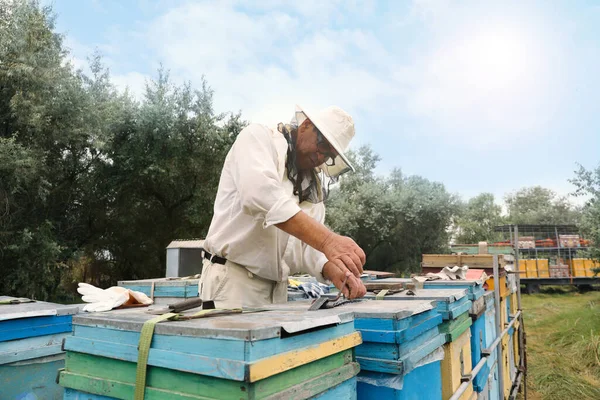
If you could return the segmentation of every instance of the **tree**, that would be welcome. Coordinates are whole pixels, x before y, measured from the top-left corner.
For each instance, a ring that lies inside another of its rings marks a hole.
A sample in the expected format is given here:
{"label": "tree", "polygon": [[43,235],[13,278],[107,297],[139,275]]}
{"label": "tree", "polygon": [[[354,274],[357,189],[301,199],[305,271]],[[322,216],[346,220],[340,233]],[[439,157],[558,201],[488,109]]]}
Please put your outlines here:
{"label": "tree", "polygon": [[600,163],[595,169],[587,170],[581,165],[575,173],[575,178],[570,181],[577,187],[575,195],[588,197],[583,207],[581,219],[581,228],[586,235],[592,242],[591,257],[600,261]]}
{"label": "tree", "polygon": [[17,0],[0,3],[0,205],[0,292],[42,299],[68,297],[76,280],[87,280],[104,287],[115,283],[119,279],[163,276],[166,245],[174,238],[204,236],[212,216],[213,202],[223,160],[228,150],[245,123],[239,114],[217,113],[212,108],[212,91],[206,82],[196,91],[188,83],[180,87],[170,84],[166,70],[159,71],[157,80],[148,82],[145,97],[138,103],[126,93],[119,93],[111,83],[109,71],[102,65],[101,57],[95,53],[90,60],[91,76],[72,69],[62,44],[62,37],[55,33],[51,9],[33,1]]}
{"label": "tree", "polygon": [[494,195],[490,193],[483,193],[470,199],[466,204],[462,204],[460,213],[456,223],[457,228],[456,243],[477,243],[480,241],[487,241],[491,242],[500,240],[498,233],[494,232],[494,227],[503,224],[502,210],[501,206],[495,203]]}
{"label": "tree", "polygon": [[580,211],[568,201],[566,197],[557,196],[554,191],[538,186],[528,188],[524,188],[512,194],[507,195],[505,199],[508,215],[507,219],[510,224],[577,224],[579,220]]}
{"label": "tree", "polygon": [[387,177],[376,176],[374,170],[380,158],[367,146],[363,146],[356,152],[350,152],[349,156],[358,171],[345,175],[341,180],[339,186],[333,190],[327,205],[327,223],[334,231],[352,237],[363,249],[367,255],[367,268],[400,272],[417,271],[423,253],[445,251],[449,240],[449,227],[453,215],[457,209],[457,198],[446,191],[442,184],[429,181],[419,176],[404,176],[398,168]]}

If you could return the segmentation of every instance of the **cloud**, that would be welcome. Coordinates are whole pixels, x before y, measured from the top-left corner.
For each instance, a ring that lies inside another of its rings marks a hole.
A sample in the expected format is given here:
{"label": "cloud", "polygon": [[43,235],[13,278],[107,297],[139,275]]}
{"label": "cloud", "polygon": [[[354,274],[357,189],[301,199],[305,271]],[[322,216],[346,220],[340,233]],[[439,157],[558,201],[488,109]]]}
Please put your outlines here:
{"label": "cloud", "polygon": [[260,5],[252,14],[242,5],[229,2],[189,3],[172,9],[154,21],[146,32],[148,40],[175,76],[184,77],[198,83],[203,75],[216,90],[215,100],[217,109],[235,110],[242,109],[247,119],[268,123],[274,123],[291,118],[296,103],[313,108],[336,104],[351,111],[373,108],[389,89],[384,78],[377,74],[381,62],[390,56],[374,36],[358,29],[329,30],[305,30],[303,17],[310,15],[332,16],[341,11],[326,2],[293,3],[293,7],[281,7],[281,2],[271,1]]}
{"label": "cloud", "polygon": [[123,91],[128,90],[129,92],[135,99],[140,100],[143,98],[145,91],[146,83],[152,78],[146,75],[136,72],[130,72],[125,74],[119,75],[112,75],[111,78],[112,83],[116,86],[118,90]]}

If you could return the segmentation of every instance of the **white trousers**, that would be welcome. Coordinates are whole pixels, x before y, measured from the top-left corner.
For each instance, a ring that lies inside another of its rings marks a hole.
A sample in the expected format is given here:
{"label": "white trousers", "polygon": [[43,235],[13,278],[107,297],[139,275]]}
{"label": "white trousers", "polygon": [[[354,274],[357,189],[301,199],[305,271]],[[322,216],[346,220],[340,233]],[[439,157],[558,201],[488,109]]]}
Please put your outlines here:
{"label": "white trousers", "polygon": [[204,258],[202,274],[199,285],[199,293],[203,301],[214,300],[216,308],[262,307],[266,305],[287,302],[287,279],[283,282],[277,282],[258,277],[239,264],[227,260],[225,265],[214,263]]}

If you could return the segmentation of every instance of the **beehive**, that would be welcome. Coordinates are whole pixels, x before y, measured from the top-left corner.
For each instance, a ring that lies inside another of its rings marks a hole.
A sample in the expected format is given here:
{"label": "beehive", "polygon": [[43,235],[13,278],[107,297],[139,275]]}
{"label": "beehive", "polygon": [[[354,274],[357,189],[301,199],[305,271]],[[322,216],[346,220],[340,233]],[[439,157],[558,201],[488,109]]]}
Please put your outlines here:
{"label": "beehive", "polygon": [[[315,314],[305,311],[263,312],[157,323],[149,352],[147,378],[145,387],[146,399],[196,399],[199,392],[207,399],[231,398],[242,399],[258,399],[276,396],[292,398],[329,398],[342,392],[349,394],[348,398],[356,398],[356,376],[360,367],[354,360],[354,348],[361,343],[360,334],[355,331],[352,312],[325,310]],[[128,309],[75,317],[73,323],[73,335],[64,342],[67,353],[66,368],[60,375],[60,384],[70,389],[92,395],[124,399],[132,398],[136,383],[136,367],[141,328],[145,322],[155,317],[137,309]],[[193,314],[199,310],[191,310],[186,314]]]}
{"label": "beehive", "polygon": [[[64,367],[64,353],[61,349],[62,340],[71,333],[71,325],[72,315],[78,312],[78,306],[68,306],[44,302],[30,302],[18,304],[0,304],[0,398],[13,399],[63,399],[63,390],[56,382],[56,377],[58,370]],[[5,302],[18,299],[12,297],[0,296],[0,301]]]}

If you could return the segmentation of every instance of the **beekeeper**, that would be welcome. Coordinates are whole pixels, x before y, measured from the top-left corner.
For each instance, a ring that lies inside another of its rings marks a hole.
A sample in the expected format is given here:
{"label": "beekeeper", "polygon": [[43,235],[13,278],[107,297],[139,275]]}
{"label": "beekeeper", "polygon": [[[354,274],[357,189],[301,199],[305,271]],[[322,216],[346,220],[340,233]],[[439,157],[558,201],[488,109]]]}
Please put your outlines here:
{"label": "beekeeper", "polygon": [[365,261],[365,253],[352,239],[334,233],[324,225],[325,213],[324,203],[331,183],[336,181],[342,173],[354,170],[344,153],[355,133],[353,118],[339,107],[331,106],[313,114],[297,106],[295,115],[290,124],[279,123],[275,129],[259,124],[252,124],[241,131],[225,159],[214,207],[214,215],[204,243],[204,256],[200,292],[203,300],[214,300],[217,307],[222,308],[259,306],[287,301],[287,276],[296,272],[307,272],[322,282],[330,281],[350,299],[365,296],[366,290],[360,279]]}

